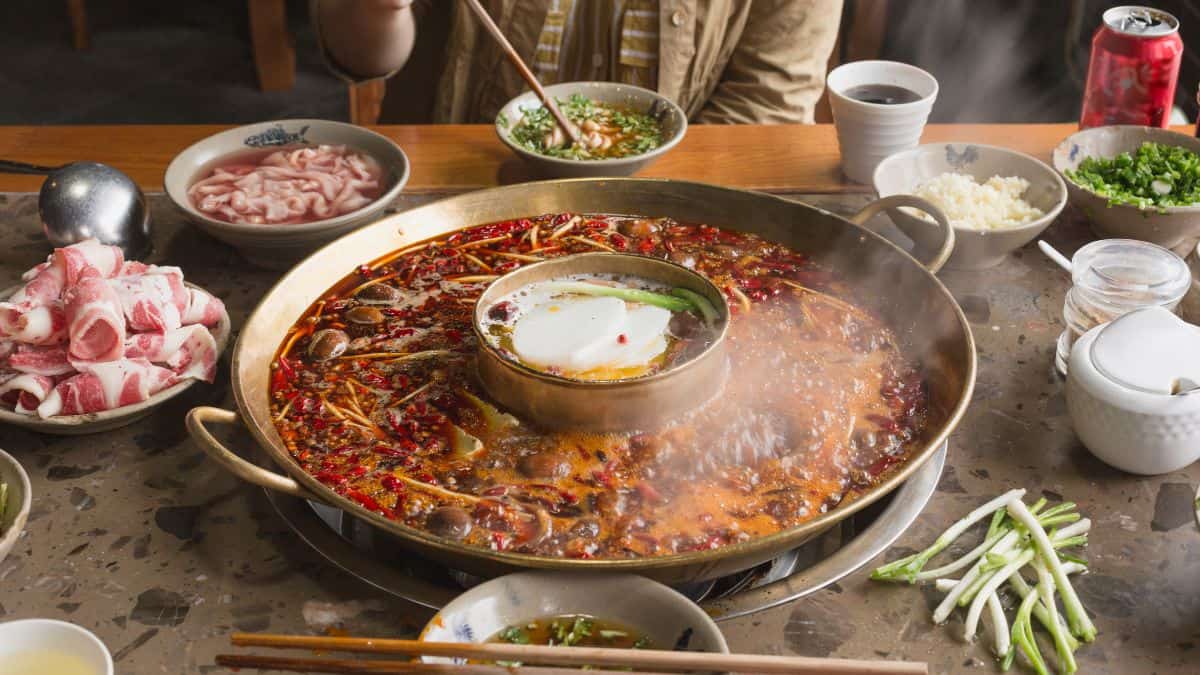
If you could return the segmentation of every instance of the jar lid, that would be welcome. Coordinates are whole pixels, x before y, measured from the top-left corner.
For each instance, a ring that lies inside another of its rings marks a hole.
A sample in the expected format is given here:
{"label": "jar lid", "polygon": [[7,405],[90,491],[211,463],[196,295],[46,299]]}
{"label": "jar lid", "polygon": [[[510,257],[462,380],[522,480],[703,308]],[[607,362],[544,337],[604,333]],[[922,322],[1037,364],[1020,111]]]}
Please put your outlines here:
{"label": "jar lid", "polygon": [[1191,272],[1184,260],[1170,250],[1148,242],[1124,239],[1107,239],[1090,243],[1079,249],[1072,258],[1072,278],[1075,285],[1119,305],[1145,306],[1150,305],[1170,305],[1180,300],[1191,286]]}
{"label": "jar lid", "polygon": [[1200,328],[1187,323],[1171,312],[1160,307],[1150,307],[1131,312],[1115,320],[1101,329],[1091,346],[1090,354],[1092,363],[1102,375],[1124,387],[1149,393],[1169,395],[1174,393],[1181,379],[1200,383]]}

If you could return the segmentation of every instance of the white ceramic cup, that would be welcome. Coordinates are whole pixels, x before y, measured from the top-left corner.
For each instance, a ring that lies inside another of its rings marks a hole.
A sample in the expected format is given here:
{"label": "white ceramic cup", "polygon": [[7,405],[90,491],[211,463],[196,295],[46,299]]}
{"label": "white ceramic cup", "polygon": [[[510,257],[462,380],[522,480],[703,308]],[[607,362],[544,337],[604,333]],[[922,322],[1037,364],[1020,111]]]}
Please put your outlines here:
{"label": "white ceramic cup", "polygon": [[[875,168],[886,156],[917,146],[938,92],[938,84],[933,76],[917,67],[897,62],[872,60],[851,62],[835,68],[827,77],[827,86],[841,154],[843,172],[854,182],[870,184]],[[898,104],[881,104],[859,101],[846,96],[845,92],[857,86],[873,84],[893,85],[909,89],[922,97],[918,101]]]}
{"label": "white ceramic cup", "polygon": [[51,619],[26,619],[0,623],[0,672],[5,672],[3,666],[7,659],[14,659],[24,652],[48,651],[73,656],[79,660],[96,675],[114,675],[114,666],[111,655],[103,643],[91,632],[75,624]]}

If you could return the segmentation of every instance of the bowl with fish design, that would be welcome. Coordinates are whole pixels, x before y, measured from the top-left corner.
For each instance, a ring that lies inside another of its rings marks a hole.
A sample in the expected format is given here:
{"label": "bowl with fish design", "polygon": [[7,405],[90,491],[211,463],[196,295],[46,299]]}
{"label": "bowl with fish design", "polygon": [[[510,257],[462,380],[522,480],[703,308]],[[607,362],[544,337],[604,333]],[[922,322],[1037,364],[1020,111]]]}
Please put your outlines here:
{"label": "bowl with fish design", "polygon": [[262,122],[223,131],[196,142],[176,156],[165,171],[164,186],[170,200],[196,227],[239,250],[252,264],[271,269],[285,269],[328,242],[380,217],[401,191],[409,178],[410,164],[403,150],[386,136],[352,124],[316,119],[300,119]]}
{"label": "bowl with fish design", "polygon": [[[954,249],[945,266],[955,269],[986,269],[1002,263],[1009,254],[1032,241],[1053,223],[1067,203],[1067,189],[1062,179],[1051,167],[1029,155],[1001,147],[964,143],[932,143],[887,156],[876,168],[873,178],[874,187],[881,197],[902,194],[916,194],[941,207],[953,225],[955,237]],[[940,238],[935,223],[909,207],[888,209],[889,218],[921,247],[933,247]],[[967,177],[974,186],[959,179],[952,184],[970,191],[953,195],[940,189],[937,199],[961,196],[965,203],[939,203],[923,189],[947,178]],[[953,217],[956,212],[978,214],[972,221]],[[1017,189],[1020,195],[1009,199]]]}

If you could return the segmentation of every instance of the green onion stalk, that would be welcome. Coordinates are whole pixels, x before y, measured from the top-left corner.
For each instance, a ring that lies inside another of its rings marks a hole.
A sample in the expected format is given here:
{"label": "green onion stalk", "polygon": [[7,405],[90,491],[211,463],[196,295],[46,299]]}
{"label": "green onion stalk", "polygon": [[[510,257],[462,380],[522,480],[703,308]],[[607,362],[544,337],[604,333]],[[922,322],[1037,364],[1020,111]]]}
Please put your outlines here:
{"label": "green onion stalk", "polygon": [[948,529],[928,548],[916,554],[894,561],[875,570],[870,577],[875,580],[888,581],[905,581],[915,584],[918,575],[924,566],[931,559],[951,544],[968,529],[977,522],[990,515],[995,511],[1003,508],[1011,499],[1019,500],[1025,493],[1025,489],[1014,489],[978,507],[956,522]]}
{"label": "green onion stalk", "polygon": [[1092,642],[1095,638],[1097,631],[1069,580],[1047,534],[1035,517],[1019,499],[1008,504],[1007,509],[1030,533],[1040,558],[1048,567],[1059,590],[1072,634],[1085,642]]}
{"label": "green onion stalk", "polygon": [[1055,584],[1053,577],[1044,563],[1039,559],[1034,562],[1034,567],[1038,577],[1038,587],[1041,603],[1047,610],[1050,616],[1049,629],[1055,645],[1057,657],[1062,671],[1069,673],[1077,672],[1078,667],[1073,654],[1074,650],[1065,638],[1069,631],[1064,631],[1058,616],[1058,610],[1055,595]]}
{"label": "green onion stalk", "polygon": [[659,307],[674,312],[700,310],[690,301],[681,297],[639,289],[616,287],[580,281],[557,281],[544,283],[544,288],[552,292],[567,293],[595,296],[615,297],[630,302],[635,302]]}
{"label": "green onion stalk", "polygon": [[[989,575],[973,595],[964,626],[964,636],[968,641],[972,639],[976,632],[981,612],[988,597],[992,595],[1014,574],[1034,560],[1035,552],[1032,548],[1026,548],[1010,559],[1012,560]],[[1091,525],[1086,519],[1057,533],[1054,545],[1068,545],[1067,542],[1075,543],[1074,537],[1081,531],[1086,531]]]}
{"label": "green onion stalk", "polygon": [[702,295],[686,288],[679,287],[672,290],[671,294],[687,301],[700,313],[706,323],[710,326],[718,322],[719,316],[715,308],[709,300]]}
{"label": "green onion stalk", "polygon": [[[1002,537],[1012,531],[1014,527],[1013,521],[1006,517],[1006,511],[1002,507],[995,512],[985,541],[953,562],[938,568],[919,572],[914,578],[916,582],[934,580],[956,572],[970,564],[990,550]],[[1074,508],[1074,504],[1069,502],[1051,508],[1044,513],[1038,512],[1045,504],[1045,499],[1041,499],[1029,509],[1037,515],[1043,527],[1077,520],[1081,517],[1076,513],[1064,513],[1064,510]],[[899,581],[904,579],[878,579],[880,580]]]}
{"label": "green onion stalk", "polygon": [[[1039,675],[1050,675],[1045,662],[1041,655],[1031,624],[1030,618],[1034,605],[1038,603],[1039,592],[1032,592],[1022,600],[1013,623],[1012,632],[1012,642],[1019,647]],[[1010,666],[1013,658],[1009,657],[1002,665],[1006,668]]]}
{"label": "green onion stalk", "polygon": [[[1022,600],[1034,591],[1018,572],[1009,577],[1008,582]],[[1010,645],[1010,635],[1005,621],[1005,633],[1002,638],[996,635],[995,652],[1011,662],[1012,653]],[[1043,604],[1040,602],[1034,605],[1032,613],[1047,630],[1051,630],[1050,616]],[[1079,647],[1079,643],[1070,633],[1062,619],[1056,615],[1060,631],[1072,651]],[[960,579],[942,578],[936,581],[935,587],[939,592],[946,593],[960,583]],[[1068,575],[1073,575],[1087,571],[1087,566],[1079,563],[1069,562],[1063,566]],[[1000,607],[998,594],[994,594],[988,599],[989,611],[992,615],[993,626],[1000,625],[994,614],[994,607]],[[1011,666],[1004,666],[1005,671]]]}

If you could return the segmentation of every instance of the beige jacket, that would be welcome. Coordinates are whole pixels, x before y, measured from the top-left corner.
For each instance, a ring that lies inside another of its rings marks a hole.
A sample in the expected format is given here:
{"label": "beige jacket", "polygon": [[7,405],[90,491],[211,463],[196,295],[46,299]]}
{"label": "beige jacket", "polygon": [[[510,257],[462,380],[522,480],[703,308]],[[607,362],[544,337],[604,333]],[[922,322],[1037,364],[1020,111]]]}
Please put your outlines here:
{"label": "beige jacket", "polygon": [[[704,123],[812,123],[814,107],[823,90],[826,64],[838,32],[843,0],[660,0],[660,17],[658,90],[678,103],[693,121]],[[440,79],[432,116],[436,122],[490,122],[502,106],[527,87],[515,69],[466,8],[455,2],[446,65]],[[484,0],[484,4],[527,63],[531,61],[546,14],[545,3],[527,0]]]}

